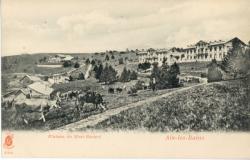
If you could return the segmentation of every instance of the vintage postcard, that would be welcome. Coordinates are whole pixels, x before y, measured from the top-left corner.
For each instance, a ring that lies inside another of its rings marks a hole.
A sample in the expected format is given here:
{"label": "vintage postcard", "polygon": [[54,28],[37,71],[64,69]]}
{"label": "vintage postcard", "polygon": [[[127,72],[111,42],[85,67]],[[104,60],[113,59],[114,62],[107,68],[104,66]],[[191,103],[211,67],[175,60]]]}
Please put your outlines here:
{"label": "vintage postcard", "polygon": [[2,157],[56,157],[73,158],[77,157],[86,158],[250,158],[250,16],[250,0],[136,0],[132,1],[116,0],[1,0],[1,139]]}

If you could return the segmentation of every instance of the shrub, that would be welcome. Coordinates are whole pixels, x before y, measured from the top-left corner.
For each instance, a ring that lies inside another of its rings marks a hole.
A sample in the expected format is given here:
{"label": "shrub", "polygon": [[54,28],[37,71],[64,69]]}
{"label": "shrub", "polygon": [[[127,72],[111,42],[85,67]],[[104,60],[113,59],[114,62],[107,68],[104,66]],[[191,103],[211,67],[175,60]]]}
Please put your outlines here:
{"label": "shrub", "polygon": [[106,55],[105,60],[108,61],[109,61],[109,57],[110,56]]}
{"label": "shrub", "polygon": [[180,70],[178,64],[176,63],[172,64],[174,65],[168,66],[165,62],[162,67],[162,69],[159,69],[157,65],[154,65],[154,67],[152,71],[151,78],[152,80],[155,79],[155,83],[151,82],[151,86],[154,90],[155,86],[158,89],[163,89],[167,88],[178,87],[179,85],[179,80],[178,75],[180,74]]}
{"label": "shrub", "polygon": [[151,66],[152,65],[148,62],[146,62],[138,64],[138,69],[140,69],[145,70],[150,68]]}
{"label": "shrub", "polygon": [[141,80],[138,80],[135,85],[135,88],[138,90],[140,90],[144,89],[144,85],[143,85],[145,82]]}
{"label": "shrub", "polygon": [[201,77],[204,78],[208,77],[207,76],[207,74],[205,73],[201,73]]}
{"label": "shrub", "polygon": [[137,76],[138,77],[136,72],[135,71],[132,71],[131,75],[130,73],[130,80],[137,80]]}
{"label": "shrub", "polygon": [[83,73],[79,73],[78,80],[84,80],[85,78],[84,74]]}
{"label": "shrub", "polygon": [[88,57],[85,62],[85,64],[88,64],[86,65],[90,64],[90,61]]}
{"label": "shrub", "polygon": [[119,64],[124,64],[123,59],[124,58],[119,58]]}
{"label": "shrub", "polygon": [[96,64],[95,60],[92,60],[91,63],[93,66]]}
{"label": "shrub", "polygon": [[79,68],[80,66],[80,65],[77,61],[74,65],[74,68]]}
{"label": "shrub", "polygon": [[130,73],[126,68],[125,66],[121,74],[119,81],[122,82],[128,82],[130,79]]}
{"label": "shrub", "polygon": [[100,77],[99,81],[101,82],[105,82],[105,84],[109,84],[115,82],[117,79],[116,74],[117,76],[117,73],[114,68],[110,65],[109,67],[107,63],[100,76]]}
{"label": "shrub", "polygon": [[214,58],[210,64],[209,63],[208,70],[208,75],[207,73],[208,82],[210,82],[221,81],[222,79],[222,75],[221,71],[220,71],[217,63],[215,59]]}
{"label": "shrub", "polygon": [[65,67],[71,67],[71,65],[72,65],[70,61],[66,61],[63,63],[63,67],[67,68]]}
{"label": "shrub", "polygon": [[130,90],[128,92],[129,95],[133,96],[137,95],[136,92],[137,94],[137,89],[134,87],[130,88]]}

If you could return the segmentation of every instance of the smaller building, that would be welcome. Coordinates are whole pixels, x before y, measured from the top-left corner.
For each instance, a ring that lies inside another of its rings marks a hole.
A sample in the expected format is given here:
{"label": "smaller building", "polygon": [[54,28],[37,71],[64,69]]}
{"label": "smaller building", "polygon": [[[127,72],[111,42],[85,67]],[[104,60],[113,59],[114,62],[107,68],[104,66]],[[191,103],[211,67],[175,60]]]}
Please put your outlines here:
{"label": "smaller building", "polygon": [[28,93],[27,89],[17,89],[19,90],[12,91],[4,95],[3,96],[3,101],[2,101],[3,103],[15,101],[15,102],[19,102],[25,100],[27,97]]}
{"label": "smaller building", "polygon": [[29,93],[31,96],[31,98],[49,98],[51,93],[53,92],[53,88],[50,87],[50,83],[48,82],[35,82],[35,83],[28,85],[28,88],[30,93]]}
{"label": "smaller building", "polygon": [[74,57],[70,55],[58,54],[57,55],[49,57],[48,62],[51,63],[59,63],[67,61],[71,61]]}
{"label": "smaller building", "polygon": [[20,79],[20,83],[26,86],[35,82],[42,81],[40,77],[28,75],[25,75],[24,77]]}

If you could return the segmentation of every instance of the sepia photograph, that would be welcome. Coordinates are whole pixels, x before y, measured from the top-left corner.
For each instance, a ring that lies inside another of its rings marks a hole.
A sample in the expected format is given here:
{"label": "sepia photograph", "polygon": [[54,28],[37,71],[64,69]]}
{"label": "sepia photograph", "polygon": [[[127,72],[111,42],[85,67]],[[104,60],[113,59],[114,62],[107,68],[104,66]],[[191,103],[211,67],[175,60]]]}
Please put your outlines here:
{"label": "sepia photograph", "polygon": [[[1,116],[2,142],[4,149],[2,156],[28,155],[37,157],[51,156],[39,150],[35,151],[12,151],[19,148],[17,144],[24,145],[22,135],[28,135],[39,140],[38,136],[46,135],[46,139],[40,139],[42,143],[55,143],[59,145],[58,139],[63,139],[68,146],[67,138],[73,138],[73,143],[80,139],[105,139],[106,134],[120,134],[163,135],[165,141],[176,143],[185,143],[191,140],[193,148],[196,142],[206,144],[215,145],[216,138],[209,137],[222,135],[243,134],[246,138],[240,138],[239,144],[244,141],[242,146],[244,154],[232,148],[225,152],[210,154],[205,151],[197,155],[217,158],[228,155],[232,157],[239,155],[249,158],[250,144],[250,25],[249,17],[250,13],[250,0],[177,0],[137,0],[133,1],[111,0],[51,0],[2,0],[1,5]],[[137,154],[128,149],[115,153],[114,157],[176,157],[167,152],[160,154],[155,153],[142,154],[138,148]],[[135,137],[131,139],[122,138],[116,142],[122,144],[124,140],[133,143],[140,143],[143,139],[137,141]],[[85,157],[80,151],[71,157]],[[89,152],[88,156],[95,157],[95,153]],[[111,154],[99,154],[109,158]],[[184,154],[177,157],[190,156],[189,154]],[[69,154],[64,157],[70,156],[71,151],[64,151]],[[153,140],[144,139],[145,143]],[[131,150],[137,147],[131,145]],[[54,156],[61,156],[56,152]],[[93,146],[97,145],[95,140]]]}

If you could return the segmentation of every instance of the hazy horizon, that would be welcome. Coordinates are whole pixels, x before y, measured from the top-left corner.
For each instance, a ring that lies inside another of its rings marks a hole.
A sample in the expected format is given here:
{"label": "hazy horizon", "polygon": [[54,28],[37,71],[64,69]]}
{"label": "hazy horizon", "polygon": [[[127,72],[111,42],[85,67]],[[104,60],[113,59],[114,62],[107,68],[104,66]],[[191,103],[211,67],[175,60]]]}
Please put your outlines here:
{"label": "hazy horizon", "polygon": [[197,1],[193,0],[182,0],[178,1],[170,0],[165,1],[161,0],[152,1],[138,0],[132,2],[116,0],[109,0],[103,1],[97,0],[89,1],[71,0],[73,1],[61,0],[45,0],[34,3],[30,0],[25,0],[21,1],[15,0],[10,1],[2,0],[2,56],[25,54],[54,53],[67,53],[69,54],[103,52],[107,50],[116,50],[120,51],[128,49],[166,48],[173,47],[181,47],[183,48],[200,40],[210,41],[238,37],[247,44],[250,39],[250,24],[248,15],[250,15],[250,0],[222,0],[218,1],[212,0]]}

